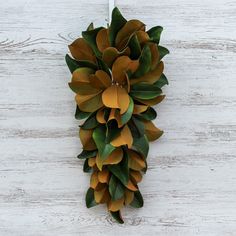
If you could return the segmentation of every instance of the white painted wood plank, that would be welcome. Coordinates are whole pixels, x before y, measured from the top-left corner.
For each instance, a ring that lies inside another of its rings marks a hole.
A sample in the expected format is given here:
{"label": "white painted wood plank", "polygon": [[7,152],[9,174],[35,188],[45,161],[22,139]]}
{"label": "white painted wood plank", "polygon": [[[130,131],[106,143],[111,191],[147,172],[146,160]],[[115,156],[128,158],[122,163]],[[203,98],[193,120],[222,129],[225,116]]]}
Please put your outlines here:
{"label": "white painted wood plank", "polygon": [[108,235],[166,235],[170,236],[209,235],[235,235],[236,229],[236,120],[236,59],[236,1],[220,0],[209,0],[201,1],[187,0],[151,1],[131,0],[127,2],[116,0],[116,4],[127,18],[138,18],[144,21],[148,28],[158,24],[164,27],[162,44],[170,49],[171,53],[165,60],[165,69],[171,85],[164,89],[168,98],[157,107],[158,117],[155,123],[165,130],[165,134],[159,141],[152,144],[148,161],[150,168],[140,186],[145,202],[145,207],[139,210],[130,208],[123,210],[125,224],[121,226],[114,223],[103,206],[86,210],[84,199],[90,176],[82,172],[82,163],[75,158],[81,147],[78,137],[77,122],[73,119],[74,109],[73,95],[67,87],[70,75],[64,61],[64,55],[68,51],[66,46],[92,21],[97,25],[106,25],[108,18],[108,0],[91,1],[59,0],[21,0],[15,1],[11,0],[1,3],[0,12],[0,143],[1,160],[0,165],[0,235],[8,236],[55,235]]}

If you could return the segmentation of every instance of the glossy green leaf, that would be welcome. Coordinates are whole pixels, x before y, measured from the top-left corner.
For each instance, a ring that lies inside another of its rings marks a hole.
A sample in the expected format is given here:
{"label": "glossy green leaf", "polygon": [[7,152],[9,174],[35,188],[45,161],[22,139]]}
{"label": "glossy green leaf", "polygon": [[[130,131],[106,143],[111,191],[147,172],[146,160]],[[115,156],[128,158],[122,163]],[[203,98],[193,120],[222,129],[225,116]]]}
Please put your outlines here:
{"label": "glossy green leaf", "polygon": [[113,201],[120,199],[124,196],[124,187],[117,178],[113,175],[112,175],[109,182],[109,192],[111,196],[112,200],[115,200]]}
{"label": "glossy green leaf", "polygon": [[147,31],[148,34],[150,38],[150,40],[158,44],[159,44],[162,31],[163,31],[163,27],[159,26],[156,26]]}
{"label": "glossy green leaf", "polygon": [[84,129],[93,129],[99,125],[99,124],[96,118],[96,112],[95,112],[91,114],[80,127]]}
{"label": "glossy green leaf", "polygon": [[72,58],[67,54],[66,53],[65,59],[68,67],[71,73],[72,73],[77,69],[81,67],[86,67],[96,70],[98,69],[97,65],[88,61],[84,60],[78,60],[80,61],[75,60]]}
{"label": "glossy green leaf", "polygon": [[85,60],[78,60],[77,62],[80,68],[81,67],[85,67],[90,68],[96,70],[98,69],[97,65],[89,61]]}
{"label": "glossy green leaf", "polygon": [[82,150],[82,151],[77,157],[77,158],[82,159],[87,159],[88,158],[95,157],[97,153],[97,150],[93,151]]}
{"label": "glossy green leaf", "polygon": [[129,178],[129,173],[128,160],[128,156],[126,152],[124,152],[124,155],[122,160],[119,164],[113,165],[108,165],[109,172],[110,170],[114,176],[115,175],[119,180],[120,180],[122,184],[126,186],[128,182]]}
{"label": "glossy green leaf", "polygon": [[158,86],[152,85],[145,83],[140,83],[138,84],[134,84],[132,87],[131,92],[130,90],[130,95],[135,98],[147,100],[152,99],[156,97],[162,93],[162,91]]}
{"label": "glossy green leaf", "polygon": [[134,78],[137,78],[142,76],[148,72],[149,72],[149,71],[151,67],[152,56],[150,48],[148,45],[145,45],[141,53],[141,55],[139,59],[139,66],[135,73],[133,75]]}
{"label": "glossy green leaf", "polygon": [[99,154],[101,159],[104,160],[108,157],[115,148],[110,143],[106,143],[106,131],[107,133],[106,127],[105,125],[101,125],[94,129],[92,136],[96,145],[98,149]]}
{"label": "glossy green leaf", "polygon": [[131,119],[134,107],[134,103],[132,98],[130,96],[130,101],[129,106],[127,110],[121,117],[121,123],[124,124],[125,124]]}
{"label": "glossy green leaf", "polygon": [[160,46],[158,46],[159,56],[159,60],[161,60],[165,55],[169,54],[169,50],[167,48]]}
{"label": "glossy green leaf", "polygon": [[72,58],[67,54],[66,53],[65,59],[68,67],[71,73],[72,73],[77,69],[80,67],[77,61]]}
{"label": "glossy green leaf", "polygon": [[123,224],[124,222],[121,216],[120,211],[112,212],[111,210],[110,212],[112,216],[118,223]]}
{"label": "glossy green leaf", "polygon": [[153,85],[158,87],[161,88],[165,85],[168,85],[168,81],[165,75],[163,73],[161,76]]}
{"label": "glossy green leaf", "polygon": [[130,49],[131,52],[130,57],[130,58],[134,60],[139,58],[139,57],[141,53],[141,47],[137,37],[136,34],[133,34],[130,39],[128,45]]}
{"label": "glossy green leaf", "polygon": [[98,67],[98,68],[104,71],[111,77],[111,75],[110,70],[108,66],[102,59],[98,58],[97,57]]}
{"label": "glossy green leaf", "polygon": [[143,198],[140,192],[141,191],[135,191],[134,194],[134,198],[132,202],[130,204],[132,207],[139,208],[143,207]]}
{"label": "glossy green leaf", "polygon": [[79,109],[78,105],[77,105],[75,114],[75,118],[79,120],[87,118],[91,113],[89,112],[84,112]]}
{"label": "glossy green leaf", "polygon": [[98,50],[96,42],[96,37],[98,32],[102,29],[104,28],[102,27],[97,28],[92,30],[87,31],[83,31],[82,34],[83,37],[89,45],[93,50],[94,54],[98,57],[99,57],[101,56],[101,52]]}
{"label": "glossy green leaf", "polygon": [[91,172],[92,168],[88,165],[88,159],[87,159],[84,161],[83,170],[86,174],[87,173]]}
{"label": "glossy green leaf", "polygon": [[149,143],[147,138],[146,135],[142,135],[144,136],[138,138],[134,138],[133,145],[134,148],[139,152],[146,158],[148,154],[149,150]]}
{"label": "glossy green leaf", "polygon": [[87,208],[90,208],[97,205],[97,204],[94,198],[94,189],[90,188],[87,190],[85,201],[86,199],[86,204]]}
{"label": "glossy green leaf", "polygon": [[87,31],[93,30],[94,28],[93,22],[91,22],[87,28]]}
{"label": "glossy green leaf", "polygon": [[127,21],[122,15],[118,8],[116,7],[115,7],[112,12],[112,18],[111,23],[109,29],[109,39],[111,46],[114,46],[115,44],[115,39],[118,32],[125,24]]}
{"label": "glossy green leaf", "polygon": [[137,116],[143,119],[150,121],[155,119],[157,115],[156,111],[151,107],[149,107],[145,112],[141,113],[138,115]]}
{"label": "glossy green leaf", "polygon": [[133,138],[139,138],[143,136],[145,131],[143,122],[139,119],[137,119],[134,115],[129,122],[128,125],[131,131]]}

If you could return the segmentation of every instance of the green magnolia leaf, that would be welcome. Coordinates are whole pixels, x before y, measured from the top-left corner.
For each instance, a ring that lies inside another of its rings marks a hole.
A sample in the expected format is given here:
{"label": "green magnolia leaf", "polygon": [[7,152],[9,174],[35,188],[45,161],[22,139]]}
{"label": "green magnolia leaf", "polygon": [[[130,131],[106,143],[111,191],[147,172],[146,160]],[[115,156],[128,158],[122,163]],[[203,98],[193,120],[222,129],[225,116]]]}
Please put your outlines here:
{"label": "green magnolia leaf", "polygon": [[121,216],[120,211],[112,212],[111,210],[110,212],[112,216],[118,223],[123,224],[124,222]]}
{"label": "green magnolia leaf", "polygon": [[150,40],[158,44],[159,44],[162,31],[163,31],[163,27],[159,26],[156,26],[147,31],[148,34],[150,38]]}
{"label": "green magnolia leaf", "polygon": [[101,59],[97,57],[98,67],[100,69],[104,71],[109,75],[110,75],[111,78],[111,76],[110,70],[107,64]]}
{"label": "green magnolia leaf", "polygon": [[126,152],[124,152],[124,155],[122,160],[119,164],[113,165],[108,165],[108,168],[112,173],[114,175],[120,180],[122,184],[126,186],[128,182],[129,178],[129,173],[128,160],[128,156]]}
{"label": "green magnolia leaf", "polygon": [[93,113],[92,113],[80,127],[84,129],[93,129],[99,125],[99,124],[96,118],[96,112],[95,112]]}
{"label": "green magnolia leaf", "polygon": [[97,28],[92,30],[87,31],[83,31],[82,34],[83,37],[89,45],[93,50],[94,54],[98,57],[99,57],[101,56],[101,52],[98,50],[96,42],[96,37],[98,32],[102,29],[104,28],[102,27]]}
{"label": "green magnolia leaf", "polygon": [[107,132],[106,143],[110,143],[113,140],[120,134],[121,130],[121,128],[118,128],[118,125],[116,120],[110,120],[107,124]]}
{"label": "green magnolia leaf", "polygon": [[115,200],[113,201],[120,199],[124,196],[124,187],[117,178],[113,175],[112,175],[109,182],[109,192],[111,196],[112,200]]}
{"label": "green magnolia leaf", "polygon": [[145,132],[145,130],[143,122],[139,119],[137,119],[134,115],[129,122],[128,125],[131,131],[133,138],[139,138],[143,136]]}
{"label": "green magnolia leaf", "polygon": [[85,201],[86,199],[86,204],[87,208],[90,208],[97,205],[97,204],[94,198],[94,189],[90,188],[87,190]]}
{"label": "green magnolia leaf", "polygon": [[141,136],[143,137],[138,138],[134,138],[133,143],[133,147],[139,152],[146,158],[148,154],[149,150],[149,143],[147,138],[146,135]]}
{"label": "green magnolia leaf", "polygon": [[67,54],[66,53],[65,59],[68,67],[71,73],[72,73],[81,66],[78,65],[78,62],[72,58]]}
{"label": "green magnolia leaf", "polygon": [[161,76],[153,85],[158,87],[161,88],[165,85],[168,85],[168,81],[165,75],[163,73]]}
{"label": "green magnolia leaf", "polygon": [[154,120],[156,118],[157,114],[155,110],[151,107],[149,107],[145,112],[141,113],[138,115],[137,116],[146,120],[151,121],[149,120]]}
{"label": "green magnolia leaf", "polygon": [[145,45],[141,53],[141,55],[139,59],[139,63],[140,63],[138,68],[134,74],[133,75],[134,78],[136,78],[140,77],[149,72],[149,71],[151,67],[152,56],[150,48],[148,45]]}
{"label": "green magnolia leaf", "polygon": [[108,157],[115,148],[115,147],[110,144],[111,143],[106,143],[106,131],[107,133],[106,127],[105,125],[101,125],[94,129],[92,136],[96,145],[98,149],[99,154],[101,159],[104,160]]}
{"label": "green magnolia leaf", "polygon": [[115,7],[112,12],[112,17],[111,24],[109,28],[109,39],[111,46],[114,46],[115,44],[115,39],[118,32],[125,24],[127,21],[122,15],[117,7]]}
{"label": "green magnolia leaf", "polygon": [[75,60],[72,58],[67,54],[66,53],[65,59],[68,67],[71,73],[72,73],[77,69],[81,67],[86,67],[96,70],[98,69],[97,65],[88,61],[84,60],[78,60],[80,61]]}
{"label": "green magnolia leaf", "polygon": [[98,69],[97,65],[89,61],[85,60],[78,60],[77,62],[80,68],[81,67],[85,67],[90,68],[94,70],[97,70]]}
{"label": "green magnolia leaf", "polygon": [[87,173],[91,172],[92,168],[88,165],[88,159],[87,159],[84,161],[83,170],[86,174]]}
{"label": "green magnolia leaf", "polygon": [[88,158],[95,157],[97,153],[97,150],[93,151],[82,150],[82,151],[77,157],[77,158],[82,159],[87,159]]}
{"label": "green magnolia leaf", "polygon": [[138,84],[134,84],[132,87],[131,92],[130,90],[130,95],[135,98],[147,100],[152,99],[156,97],[162,93],[162,91],[158,86],[152,85],[145,83],[140,83]]}
{"label": "green magnolia leaf", "polygon": [[141,47],[136,34],[133,34],[129,40],[128,45],[130,49],[131,53],[130,58],[134,60],[139,58],[139,57],[141,53]]}
{"label": "green magnolia leaf", "polygon": [[84,112],[79,109],[78,105],[77,105],[75,114],[75,118],[78,120],[84,119],[88,117],[91,113],[89,112]]}
{"label": "green magnolia leaf", "polygon": [[130,101],[129,106],[127,110],[121,117],[121,122],[123,126],[125,124],[131,119],[134,107],[134,103],[132,98],[130,96]]}
{"label": "green magnolia leaf", "polygon": [[161,60],[165,55],[169,54],[169,50],[167,48],[160,46],[158,46],[159,55],[159,59],[161,62]]}
{"label": "green magnolia leaf", "polygon": [[87,31],[93,30],[94,28],[93,22],[91,22],[87,28]]}
{"label": "green magnolia leaf", "polygon": [[140,192],[141,191],[135,191],[134,194],[134,198],[132,202],[130,204],[132,207],[139,208],[143,207],[143,198]]}

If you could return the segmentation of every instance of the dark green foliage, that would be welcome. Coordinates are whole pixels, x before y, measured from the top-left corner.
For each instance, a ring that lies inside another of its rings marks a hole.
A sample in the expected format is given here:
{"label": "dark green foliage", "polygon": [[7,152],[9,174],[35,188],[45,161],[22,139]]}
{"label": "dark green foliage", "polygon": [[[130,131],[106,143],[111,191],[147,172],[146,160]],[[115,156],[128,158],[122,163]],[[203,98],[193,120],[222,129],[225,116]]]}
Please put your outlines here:
{"label": "dark green foliage", "polygon": [[82,151],[77,157],[77,158],[82,159],[87,159],[88,158],[95,157],[97,153],[97,150],[93,151],[82,150]]}
{"label": "dark green foliage", "polygon": [[111,196],[112,200],[116,200],[121,199],[124,195],[124,189],[125,191],[124,187],[118,179],[113,175],[112,175],[109,182],[109,192]]}
{"label": "dark green foliage", "polygon": [[118,32],[125,24],[127,22],[125,18],[122,15],[117,7],[116,6],[113,10],[112,15],[112,19],[111,24],[109,28],[109,39],[111,46],[114,46],[115,44],[115,39]]}
{"label": "dark green foliage", "polygon": [[134,198],[132,202],[131,201],[130,205],[136,208],[140,208],[143,207],[143,198],[140,192],[141,191],[138,191],[134,192]]}
{"label": "dark green foliage", "polygon": [[96,201],[95,203],[94,194],[94,190],[91,188],[90,187],[87,191],[85,201],[86,199],[86,204],[87,208],[90,208],[97,205]]}
{"label": "dark green foliage", "polygon": [[76,107],[75,118],[78,120],[84,119],[88,117],[91,113],[87,112],[84,112],[79,109],[78,104]]}

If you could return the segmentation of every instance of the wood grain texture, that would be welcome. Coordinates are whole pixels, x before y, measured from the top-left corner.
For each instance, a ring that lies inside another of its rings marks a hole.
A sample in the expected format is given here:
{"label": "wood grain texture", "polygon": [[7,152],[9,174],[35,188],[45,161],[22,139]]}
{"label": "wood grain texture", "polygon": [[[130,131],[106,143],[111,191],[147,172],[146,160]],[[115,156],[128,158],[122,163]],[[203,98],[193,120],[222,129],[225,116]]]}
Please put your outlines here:
{"label": "wood grain texture", "polygon": [[236,72],[236,2],[232,0],[176,0],[162,1],[144,0],[116,1],[117,5],[127,18],[138,18],[144,21],[148,28],[158,24],[164,27],[162,44],[170,49],[171,53],[165,60],[165,71],[171,85],[164,89],[168,98],[157,107],[158,117],[155,122],[166,133],[159,141],[152,143],[148,161],[149,169],[140,186],[145,202],[145,207],[141,209],[126,208],[122,211],[126,222],[123,226],[116,224],[107,213],[105,207],[101,206],[91,209],[86,208],[84,199],[90,176],[82,172],[82,162],[75,158],[81,148],[78,137],[78,123],[73,117],[75,108],[74,95],[66,85],[71,76],[64,62],[64,56],[68,51],[67,46],[92,20],[97,25],[105,25],[108,17],[108,0],[47,0],[9,0],[1,2],[0,15],[0,161],[0,236],[46,236],[57,235],[61,236],[88,235],[138,235],[189,236],[193,235],[212,236],[236,236]]}

